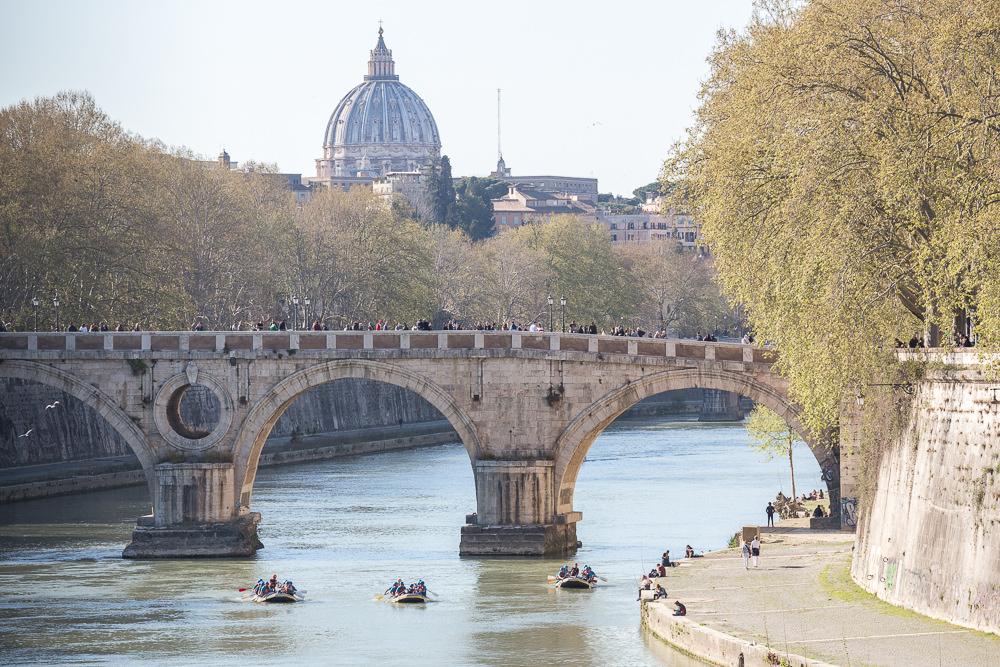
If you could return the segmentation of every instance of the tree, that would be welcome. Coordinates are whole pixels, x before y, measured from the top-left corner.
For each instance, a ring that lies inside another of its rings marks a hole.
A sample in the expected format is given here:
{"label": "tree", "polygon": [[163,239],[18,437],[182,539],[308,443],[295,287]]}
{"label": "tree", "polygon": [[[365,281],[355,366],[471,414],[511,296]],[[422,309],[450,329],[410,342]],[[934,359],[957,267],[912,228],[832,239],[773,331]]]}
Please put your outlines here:
{"label": "tree", "polygon": [[499,325],[512,320],[522,324],[539,320],[547,305],[545,301],[547,285],[551,283],[552,275],[547,265],[547,258],[544,250],[531,246],[526,235],[521,233],[523,227],[518,231],[508,230],[476,246],[473,267],[473,280],[475,299],[467,313],[470,319],[487,322],[492,321]]}
{"label": "tree", "polygon": [[794,476],[793,450],[795,445],[804,442],[783,418],[768,408],[756,403],[745,423],[745,427],[751,440],[750,445],[756,451],[761,452],[764,456],[764,462],[770,462],[774,457],[788,456],[790,468],[792,500],[797,499]]}
{"label": "tree", "polygon": [[439,224],[446,224],[448,217],[449,209],[455,203],[455,191],[453,186],[450,159],[446,156],[441,156],[435,151],[431,156],[426,167],[426,183],[432,211],[432,218],[431,222]]}
{"label": "tree", "polygon": [[386,319],[409,321],[433,315],[428,308],[434,302],[434,284],[429,240],[426,230],[410,218],[401,215],[369,188],[355,187],[349,193],[330,189],[316,193],[304,210],[298,225],[302,247],[300,260],[306,263],[304,279],[315,285],[316,314],[341,326],[356,321],[365,322]]}
{"label": "tree", "polygon": [[816,434],[837,420],[840,397],[852,386],[891,381],[897,371],[891,342],[922,327],[930,344],[969,309],[977,309],[983,340],[1000,347],[1000,235],[996,184],[1000,179],[1000,89],[993,84],[1000,65],[1000,4],[995,0],[897,0],[892,3],[842,0],[800,2],[777,0],[760,3],[746,31],[722,33],[710,59],[711,74],[703,85],[695,124],[664,167],[663,180],[680,181],[716,257],[716,267],[727,294],[746,311],[758,336],[780,348],[779,369],[789,378],[791,394],[803,409],[803,423]]}
{"label": "tree", "polygon": [[659,181],[655,181],[644,186],[641,186],[633,190],[633,197],[641,203],[645,203],[647,192],[652,192],[654,196],[662,194],[662,187],[663,187]]}
{"label": "tree", "polygon": [[475,179],[483,190],[485,196],[489,199],[498,199],[508,194],[510,186],[508,182],[501,179],[490,177],[464,177],[455,182],[454,187],[456,194],[460,197],[464,194],[470,182]]}
{"label": "tree", "polygon": [[566,320],[592,321],[601,326],[614,325],[638,313],[640,298],[636,290],[632,289],[627,274],[623,271],[609,235],[603,225],[571,215],[555,215],[549,222],[522,226],[516,232],[530,248],[544,252],[552,280],[545,290],[556,298],[567,296]]}
{"label": "tree", "polygon": [[618,262],[628,276],[627,281],[639,298],[638,312],[644,326],[673,332],[677,335],[691,336],[697,331],[708,331],[721,316],[722,321],[734,318],[716,283],[712,257],[693,252],[678,252],[674,241],[664,241],[614,246]]}
{"label": "tree", "polygon": [[487,238],[492,234],[494,223],[492,204],[481,181],[475,177],[470,177],[463,186],[459,192],[457,200],[450,205],[446,222],[450,228],[463,230],[473,242]]}

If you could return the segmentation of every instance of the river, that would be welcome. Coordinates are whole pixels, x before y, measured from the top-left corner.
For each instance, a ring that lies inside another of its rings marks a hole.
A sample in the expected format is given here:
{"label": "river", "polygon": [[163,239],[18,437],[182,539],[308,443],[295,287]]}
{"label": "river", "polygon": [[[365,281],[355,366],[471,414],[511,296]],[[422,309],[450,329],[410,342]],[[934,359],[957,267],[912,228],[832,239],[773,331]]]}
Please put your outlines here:
{"label": "river", "polygon": [[[597,439],[580,471],[574,506],[584,514],[577,533],[583,544],[574,561],[590,565],[609,582],[593,591],[555,591],[544,583],[564,560],[520,558],[459,558],[458,546],[464,515],[476,509],[470,459],[460,443],[260,470],[254,490],[253,509],[263,514],[259,533],[266,547],[250,560],[125,561],[119,557],[138,516],[150,512],[145,486],[19,503],[0,507],[0,662],[10,664],[91,664],[230,665],[239,663],[368,665],[373,663],[423,665],[668,665],[686,667],[701,664],[668,648],[641,628],[636,600],[637,576],[651,568],[666,547],[678,558],[689,543],[698,551],[723,548],[740,525],[765,521],[763,509],[781,485],[789,493],[787,460],[763,464],[747,445],[743,425],[645,421],[614,423]],[[241,601],[238,589],[274,573],[308,592],[305,604],[261,605]],[[396,578],[424,580],[440,601],[426,606],[398,606],[373,600]],[[797,450],[799,492],[819,486],[819,468],[804,446]]]}

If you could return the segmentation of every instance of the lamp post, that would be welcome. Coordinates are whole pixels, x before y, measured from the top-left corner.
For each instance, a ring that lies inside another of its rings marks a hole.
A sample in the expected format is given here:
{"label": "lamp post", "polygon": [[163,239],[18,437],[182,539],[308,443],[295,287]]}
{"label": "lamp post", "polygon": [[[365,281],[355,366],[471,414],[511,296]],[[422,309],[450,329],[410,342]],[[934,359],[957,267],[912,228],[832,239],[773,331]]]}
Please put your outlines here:
{"label": "lamp post", "polygon": [[309,321],[310,317],[309,313],[311,301],[310,297],[306,296],[304,299],[304,325],[306,329],[311,329],[311,324]]}
{"label": "lamp post", "polygon": [[37,296],[33,296],[32,302],[34,307],[34,331],[37,332],[38,328],[37,313],[40,302]]}
{"label": "lamp post", "polygon": [[565,308],[567,300],[565,296],[560,297],[561,313],[561,318],[562,332],[564,333],[566,332],[565,317]]}
{"label": "lamp post", "polygon": [[554,298],[550,295],[547,296],[547,301],[549,308],[549,324],[548,331],[552,332],[553,318],[553,313],[552,309],[554,302]]}
{"label": "lamp post", "polygon": [[55,308],[55,329],[58,333],[59,329],[59,299],[57,296],[53,298],[53,304]]}
{"label": "lamp post", "polygon": [[293,310],[293,331],[297,330],[297,310],[299,302],[299,298],[296,294],[292,296]]}

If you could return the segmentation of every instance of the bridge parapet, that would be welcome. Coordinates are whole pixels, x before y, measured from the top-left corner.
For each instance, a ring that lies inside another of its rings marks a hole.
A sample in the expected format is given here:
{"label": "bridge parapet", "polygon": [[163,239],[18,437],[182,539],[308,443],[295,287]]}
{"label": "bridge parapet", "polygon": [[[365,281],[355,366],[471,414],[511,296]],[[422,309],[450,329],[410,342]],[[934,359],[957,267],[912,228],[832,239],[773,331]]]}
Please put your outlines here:
{"label": "bridge parapet", "polygon": [[413,352],[440,350],[530,350],[542,352],[576,352],[603,355],[623,355],[772,364],[777,358],[777,351],[735,343],[705,342],[676,339],[639,338],[551,332],[467,331],[437,331],[249,332],[120,332],[52,333],[36,332],[0,334],[0,358],[72,358],[104,356],[130,358],[145,356],[137,353],[179,353],[194,358],[201,354],[223,353],[239,358],[261,353],[285,352],[289,354],[363,350],[409,350]]}

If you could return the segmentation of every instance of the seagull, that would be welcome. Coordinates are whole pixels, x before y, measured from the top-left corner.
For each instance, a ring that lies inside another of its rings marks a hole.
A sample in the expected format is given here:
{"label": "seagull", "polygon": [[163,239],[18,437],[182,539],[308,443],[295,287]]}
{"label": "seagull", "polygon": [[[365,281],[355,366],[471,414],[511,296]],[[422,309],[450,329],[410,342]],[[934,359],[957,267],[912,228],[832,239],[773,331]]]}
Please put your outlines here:
{"label": "seagull", "polygon": [[57,400],[51,404],[46,406],[45,409],[46,410],[53,408],[54,408],[59,405],[61,403]]}
{"label": "seagull", "polygon": [[29,429],[27,432],[19,436],[20,437],[26,437],[30,435],[33,431],[33,429]]}

